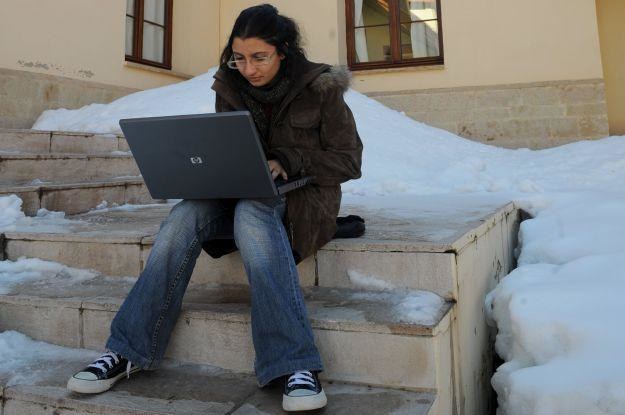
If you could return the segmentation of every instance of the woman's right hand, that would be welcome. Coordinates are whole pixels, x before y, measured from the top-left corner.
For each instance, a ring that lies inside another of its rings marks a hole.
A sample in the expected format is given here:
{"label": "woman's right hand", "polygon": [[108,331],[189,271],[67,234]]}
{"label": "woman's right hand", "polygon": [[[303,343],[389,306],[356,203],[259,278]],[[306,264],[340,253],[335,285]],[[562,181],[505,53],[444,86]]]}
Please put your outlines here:
{"label": "woman's right hand", "polygon": [[272,175],[272,179],[274,180],[279,176],[281,176],[285,181],[288,180],[287,174],[286,172],[279,161],[275,159],[268,161],[270,171]]}

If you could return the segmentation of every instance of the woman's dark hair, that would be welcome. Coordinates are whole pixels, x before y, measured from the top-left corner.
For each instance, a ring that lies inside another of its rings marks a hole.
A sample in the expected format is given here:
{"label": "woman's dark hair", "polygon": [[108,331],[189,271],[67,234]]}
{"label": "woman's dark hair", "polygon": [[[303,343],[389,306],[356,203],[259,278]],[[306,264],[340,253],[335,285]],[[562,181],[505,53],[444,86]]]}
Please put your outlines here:
{"label": "woman's dark hair", "polygon": [[235,36],[244,39],[256,37],[276,47],[278,52],[283,55],[288,59],[305,57],[305,52],[301,47],[301,37],[298,25],[293,19],[279,14],[278,9],[270,4],[263,4],[248,8],[242,11],[235,22],[230,36],[228,42],[221,55],[220,60],[221,67],[225,67],[226,62],[233,56],[232,45]]}

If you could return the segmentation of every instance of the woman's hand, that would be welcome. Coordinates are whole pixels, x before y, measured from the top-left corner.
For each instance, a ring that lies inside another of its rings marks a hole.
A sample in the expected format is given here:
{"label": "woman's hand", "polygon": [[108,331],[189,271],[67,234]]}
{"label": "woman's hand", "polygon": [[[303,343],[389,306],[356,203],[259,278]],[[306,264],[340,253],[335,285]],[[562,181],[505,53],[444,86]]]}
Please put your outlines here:
{"label": "woman's hand", "polygon": [[274,180],[279,176],[281,176],[284,180],[288,180],[287,174],[286,172],[278,160],[274,159],[268,161],[270,171]]}

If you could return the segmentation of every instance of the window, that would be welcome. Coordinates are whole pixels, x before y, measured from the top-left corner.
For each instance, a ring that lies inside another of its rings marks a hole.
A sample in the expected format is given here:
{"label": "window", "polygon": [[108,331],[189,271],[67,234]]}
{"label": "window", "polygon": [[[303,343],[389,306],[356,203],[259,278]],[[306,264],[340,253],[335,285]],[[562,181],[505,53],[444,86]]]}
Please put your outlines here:
{"label": "window", "polygon": [[408,66],[443,64],[443,52],[440,9],[440,0],[346,0],[348,61],[350,69],[369,69]]}
{"label": "window", "polygon": [[173,0],[126,0],[126,27],[125,56],[126,60],[167,69],[171,69],[171,54],[172,20]]}

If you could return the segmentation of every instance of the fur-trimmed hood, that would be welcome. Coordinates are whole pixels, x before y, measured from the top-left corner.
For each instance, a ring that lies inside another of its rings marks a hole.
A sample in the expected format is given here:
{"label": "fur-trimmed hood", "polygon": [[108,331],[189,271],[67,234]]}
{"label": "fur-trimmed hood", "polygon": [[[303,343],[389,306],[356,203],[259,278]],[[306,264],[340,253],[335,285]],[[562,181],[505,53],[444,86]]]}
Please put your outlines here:
{"label": "fur-trimmed hood", "polygon": [[339,88],[343,91],[347,91],[351,84],[351,73],[347,67],[342,65],[336,65],[331,67],[327,71],[320,74],[311,83],[311,87],[320,92],[323,93],[332,88]]}

